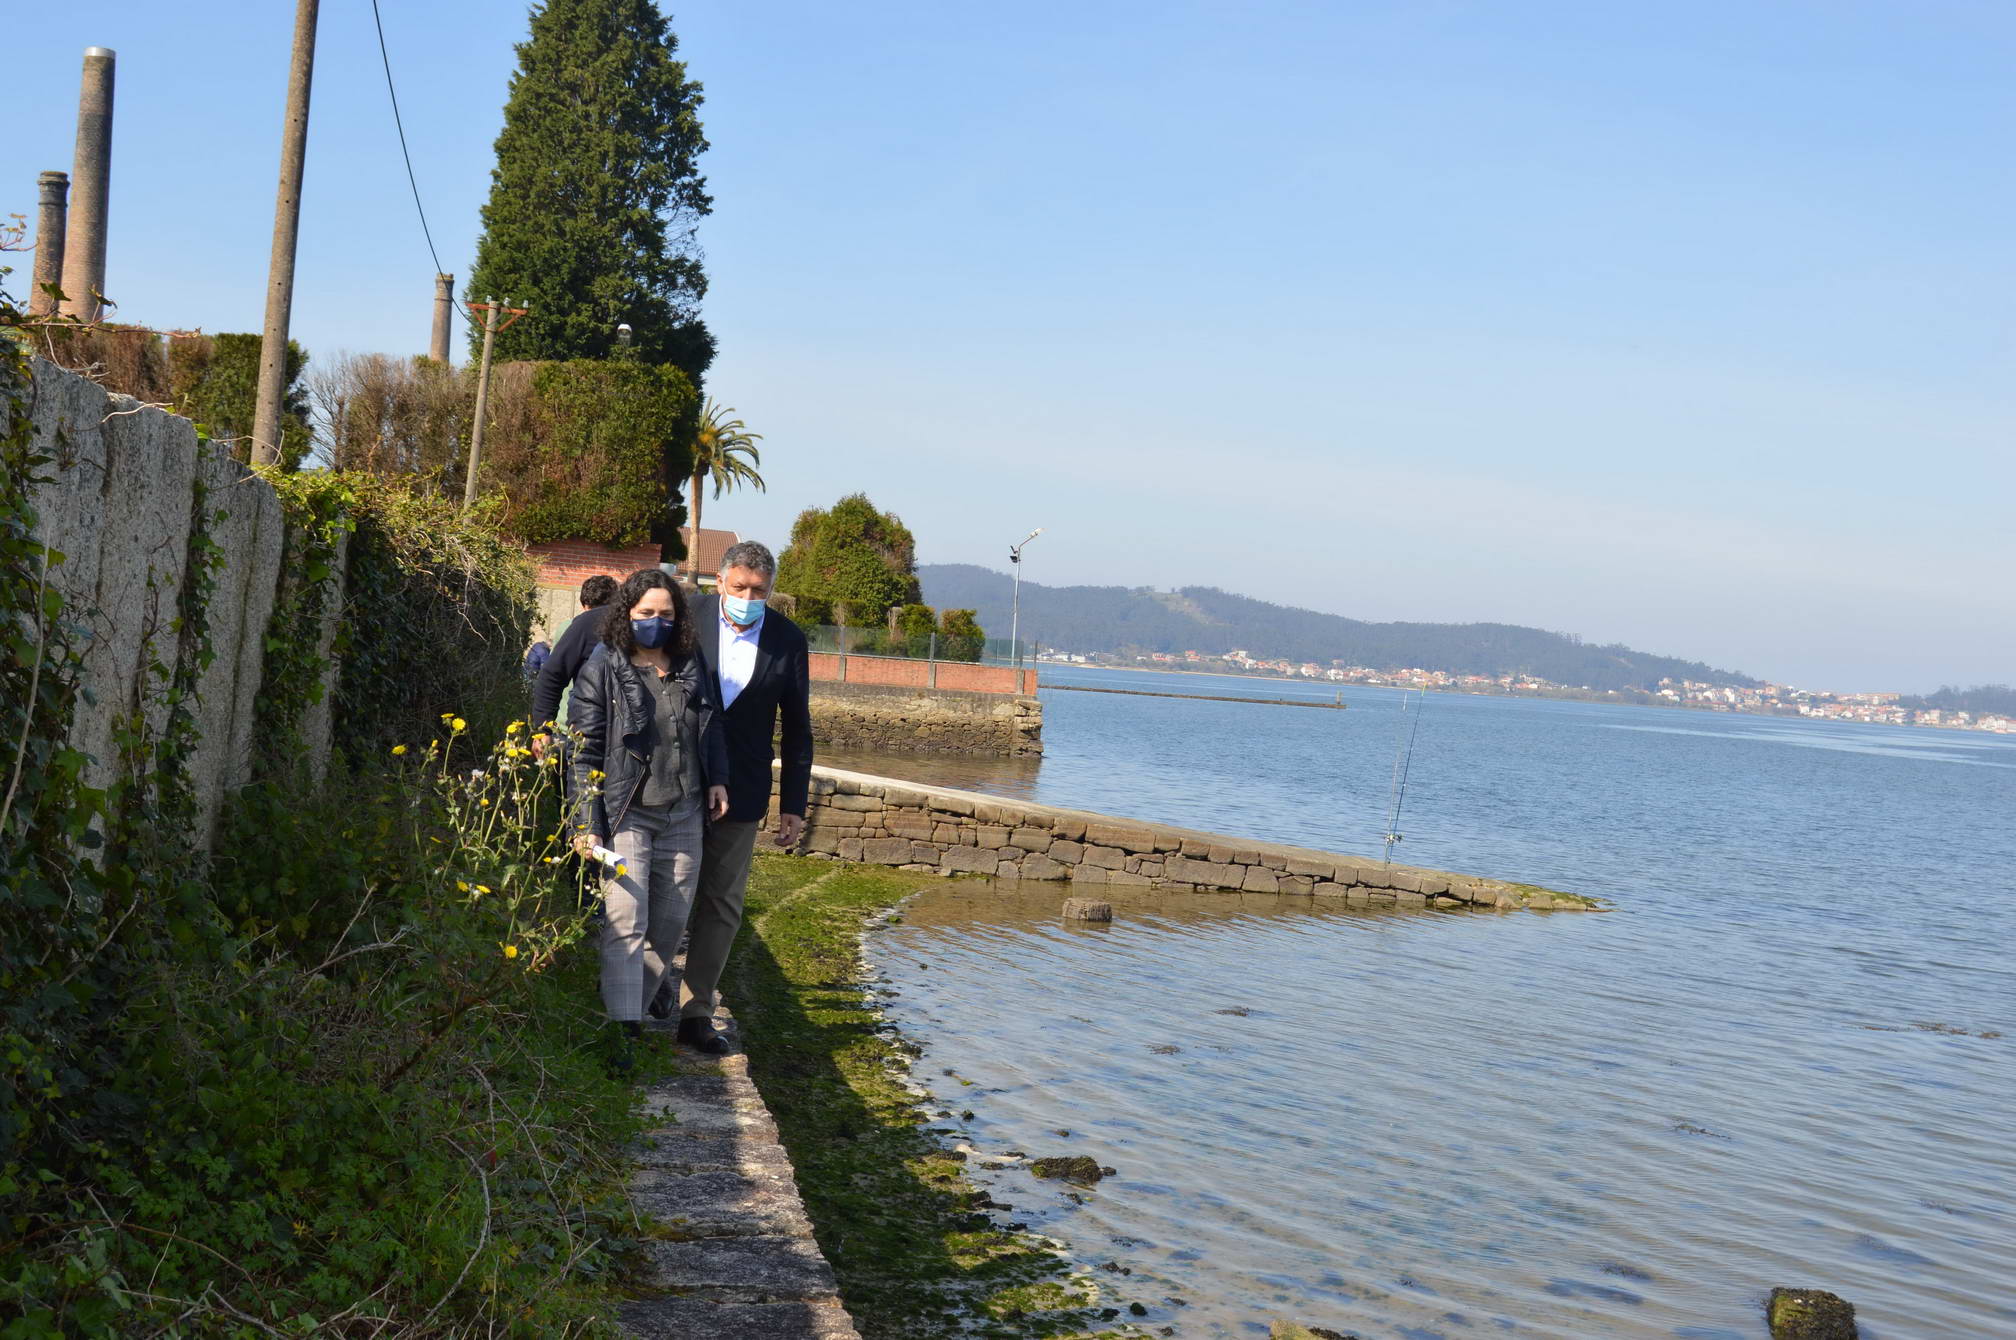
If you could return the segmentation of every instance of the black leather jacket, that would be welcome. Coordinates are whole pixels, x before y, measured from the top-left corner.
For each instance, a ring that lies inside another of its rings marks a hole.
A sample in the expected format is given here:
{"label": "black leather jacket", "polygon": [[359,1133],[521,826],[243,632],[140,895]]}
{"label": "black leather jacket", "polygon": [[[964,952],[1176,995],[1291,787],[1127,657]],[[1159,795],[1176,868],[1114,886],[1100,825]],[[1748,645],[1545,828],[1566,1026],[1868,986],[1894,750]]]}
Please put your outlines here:
{"label": "black leather jacket", "polygon": [[[654,690],[638,667],[602,644],[580,670],[569,701],[569,724],[582,738],[570,762],[575,796],[599,790],[585,812],[572,819],[606,841],[612,837],[648,777]],[[704,786],[727,785],[729,760],[715,691],[696,656],[674,662],[673,674],[686,686],[689,715],[697,713],[700,769]],[[591,772],[606,774],[592,781]]]}

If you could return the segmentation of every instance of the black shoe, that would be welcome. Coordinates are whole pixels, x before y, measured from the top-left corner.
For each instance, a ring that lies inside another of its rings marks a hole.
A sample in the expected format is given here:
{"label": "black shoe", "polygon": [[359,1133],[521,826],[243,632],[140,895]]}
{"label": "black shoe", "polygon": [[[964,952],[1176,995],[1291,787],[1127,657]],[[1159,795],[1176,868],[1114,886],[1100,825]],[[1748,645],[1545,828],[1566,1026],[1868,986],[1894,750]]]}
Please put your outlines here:
{"label": "black shoe", "polygon": [[676,1034],[678,1040],[698,1051],[710,1055],[726,1055],[731,1050],[728,1041],[714,1027],[710,1019],[700,1017],[681,1018]]}
{"label": "black shoe", "polygon": [[670,977],[661,984],[653,999],[647,1007],[647,1012],[653,1019],[662,1021],[671,1018],[676,1006],[676,996]]}

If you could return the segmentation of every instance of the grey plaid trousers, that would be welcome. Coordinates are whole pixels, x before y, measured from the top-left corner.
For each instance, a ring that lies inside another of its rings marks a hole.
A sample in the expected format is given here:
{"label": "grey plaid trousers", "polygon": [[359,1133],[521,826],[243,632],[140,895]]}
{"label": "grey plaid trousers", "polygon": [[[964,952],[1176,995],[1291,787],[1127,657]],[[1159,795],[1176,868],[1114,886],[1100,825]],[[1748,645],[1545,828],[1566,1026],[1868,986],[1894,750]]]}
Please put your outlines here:
{"label": "grey plaid trousers", "polygon": [[690,912],[698,881],[704,835],[704,819],[700,796],[691,796],[672,807],[655,808],[632,804],[609,843],[623,865],[623,875],[605,870],[602,887],[604,907],[600,947],[601,997],[610,1020],[639,1022],[670,969]]}

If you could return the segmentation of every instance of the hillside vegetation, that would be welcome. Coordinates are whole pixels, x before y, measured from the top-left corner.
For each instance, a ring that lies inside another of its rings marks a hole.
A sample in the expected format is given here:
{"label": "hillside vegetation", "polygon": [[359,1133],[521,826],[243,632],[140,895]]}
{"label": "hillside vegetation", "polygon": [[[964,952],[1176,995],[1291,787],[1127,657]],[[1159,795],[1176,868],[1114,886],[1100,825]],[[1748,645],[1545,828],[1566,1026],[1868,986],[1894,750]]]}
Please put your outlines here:
{"label": "hillside vegetation", "polygon": [[[1201,652],[1214,655],[1241,648],[1257,658],[1344,663],[1382,669],[1414,667],[1468,675],[1528,674],[1557,683],[1601,689],[1648,688],[1669,677],[1748,687],[1759,682],[1739,673],[1688,660],[1644,653],[1618,644],[1590,645],[1571,635],[1508,624],[1373,623],[1265,602],[1207,587],[1188,587],[1175,592],[1095,586],[1050,587],[1024,580],[1021,593],[1021,628],[1026,639],[1074,652]],[[988,628],[1006,629],[1010,622],[1011,577],[976,565],[924,565],[917,569],[927,603],[973,607]]]}

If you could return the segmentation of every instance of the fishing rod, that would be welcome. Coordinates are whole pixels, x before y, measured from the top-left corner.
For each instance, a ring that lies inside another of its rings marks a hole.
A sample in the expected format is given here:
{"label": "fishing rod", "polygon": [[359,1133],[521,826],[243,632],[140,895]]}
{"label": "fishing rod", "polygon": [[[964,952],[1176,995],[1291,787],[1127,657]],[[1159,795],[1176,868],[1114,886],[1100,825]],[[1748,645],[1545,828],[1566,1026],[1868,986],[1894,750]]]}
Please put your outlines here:
{"label": "fishing rod", "polygon": [[[1401,731],[1396,730],[1396,751],[1392,782],[1389,794],[1389,820],[1383,840],[1385,847],[1385,864],[1390,867],[1393,845],[1403,840],[1403,834],[1398,829],[1411,762],[1411,757],[1420,720],[1425,708],[1425,687],[1420,692],[1410,729],[1406,729],[1404,751],[1400,741]],[[1406,711],[1406,697],[1404,689],[1400,710],[1404,718]]]}

